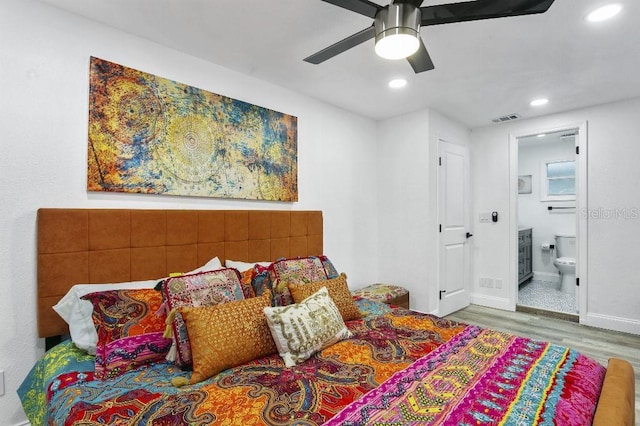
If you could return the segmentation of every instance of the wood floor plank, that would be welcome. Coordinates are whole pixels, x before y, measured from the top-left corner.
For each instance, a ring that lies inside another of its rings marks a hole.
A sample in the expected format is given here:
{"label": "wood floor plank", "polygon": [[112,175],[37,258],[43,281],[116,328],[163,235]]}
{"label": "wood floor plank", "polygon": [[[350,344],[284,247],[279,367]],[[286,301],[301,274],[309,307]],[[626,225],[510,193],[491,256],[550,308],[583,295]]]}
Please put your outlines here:
{"label": "wood floor plank", "polygon": [[546,317],[526,312],[515,312],[505,311],[473,305],[445,317],[452,320],[484,327],[538,340],[551,342],[574,349],[597,361],[606,367],[609,358],[613,357],[625,359],[632,364],[635,374],[635,398],[636,424],[640,424],[640,336],[585,326],[576,323],[555,318]]}

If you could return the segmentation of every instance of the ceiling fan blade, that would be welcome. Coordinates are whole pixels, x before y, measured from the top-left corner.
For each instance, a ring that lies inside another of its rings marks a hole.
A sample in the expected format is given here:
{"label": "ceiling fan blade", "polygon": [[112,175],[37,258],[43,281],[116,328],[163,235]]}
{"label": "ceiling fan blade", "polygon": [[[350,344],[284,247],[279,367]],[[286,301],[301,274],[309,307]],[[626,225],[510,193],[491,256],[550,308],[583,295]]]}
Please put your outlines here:
{"label": "ceiling fan blade", "polygon": [[379,5],[367,0],[321,0],[326,2],[337,6],[360,14],[372,18],[374,18],[377,13],[383,7]]}
{"label": "ceiling fan blade", "polygon": [[555,0],[475,0],[449,4],[421,7],[422,19],[421,26],[425,26],[468,21],[525,15],[543,13],[547,11]]}
{"label": "ceiling fan blade", "polygon": [[304,61],[316,64],[321,63],[337,55],[362,43],[375,37],[375,28],[373,25],[338,42],[304,59]]}
{"label": "ceiling fan blade", "polygon": [[407,61],[409,62],[413,69],[416,74],[426,71],[433,70],[435,67],[425,46],[421,38],[420,39],[420,46],[418,50],[411,56],[407,57]]}

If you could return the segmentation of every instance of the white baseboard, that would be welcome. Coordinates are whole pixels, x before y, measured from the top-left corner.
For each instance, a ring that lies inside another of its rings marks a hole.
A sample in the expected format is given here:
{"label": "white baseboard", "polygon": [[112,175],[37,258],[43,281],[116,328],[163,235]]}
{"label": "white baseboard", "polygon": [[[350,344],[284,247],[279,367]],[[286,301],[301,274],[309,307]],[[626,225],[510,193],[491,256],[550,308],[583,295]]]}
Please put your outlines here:
{"label": "white baseboard", "polygon": [[24,422],[13,425],[16,426],[31,426],[30,422],[26,421]]}
{"label": "white baseboard", "polygon": [[514,311],[514,307],[512,307],[509,298],[496,297],[475,293],[471,294],[471,303],[476,305],[509,311]]}
{"label": "white baseboard", "polygon": [[640,321],[637,320],[598,314],[587,313],[584,323],[586,325],[611,330],[633,334],[640,335]]}

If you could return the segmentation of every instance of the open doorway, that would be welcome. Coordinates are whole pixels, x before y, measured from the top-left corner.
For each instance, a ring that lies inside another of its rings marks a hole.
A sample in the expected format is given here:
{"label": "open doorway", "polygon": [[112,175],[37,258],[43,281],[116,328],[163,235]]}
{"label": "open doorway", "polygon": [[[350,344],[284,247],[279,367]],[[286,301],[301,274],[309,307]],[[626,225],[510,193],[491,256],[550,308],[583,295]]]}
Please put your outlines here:
{"label": "open doorway", "polygon": [[531,309],[542,310],[574,316],[578,321],[578,289],[575,278],[576,274],[576,174],[575,143],[578,129],[568,129],[557,132],[543,133],[518,138],[518,199],[517,203],[519,264],[517,306]]}
{"label": "open doorway", "polygon": [[586,131],[586,125],[581,125],[512,136],[512,176],[516,183],[512,196],[512,211],[514,243],[512,253],[514,264],[515,287],[512,296],[513,305],[517,310],[534,312],[578,321],[583,303],[584,282],[580,279],[582,271],[586,271],[579,259],[586,259],[586,230],[580,214],[581,206],[586,205],[586,165],[579,150],[582,143],[586,152],[586,137],[580,133]]}

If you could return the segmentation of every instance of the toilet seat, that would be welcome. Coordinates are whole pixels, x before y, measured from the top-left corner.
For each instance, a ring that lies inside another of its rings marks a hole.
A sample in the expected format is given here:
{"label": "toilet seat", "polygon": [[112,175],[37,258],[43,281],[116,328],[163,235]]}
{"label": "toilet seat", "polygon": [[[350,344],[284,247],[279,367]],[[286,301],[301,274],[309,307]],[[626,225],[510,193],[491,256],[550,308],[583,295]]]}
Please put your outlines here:
{"label": "toilet seat", "polygon": [[561,258],[556,258],[554,261],[555,264],[560,265],[571,266],[575,266],[576,264],[576,262],[574,258],[564,257],[559,257]]}

